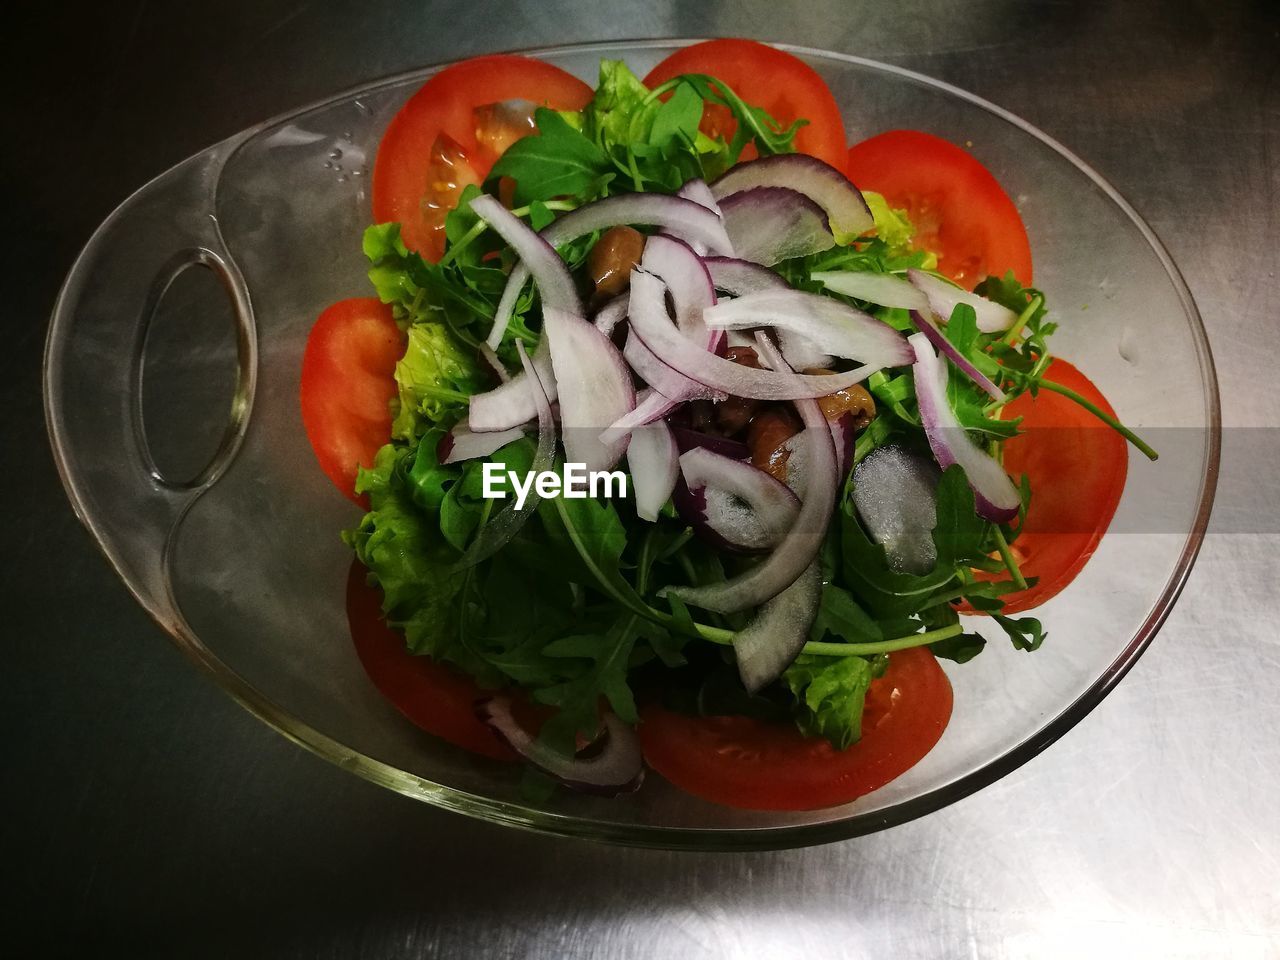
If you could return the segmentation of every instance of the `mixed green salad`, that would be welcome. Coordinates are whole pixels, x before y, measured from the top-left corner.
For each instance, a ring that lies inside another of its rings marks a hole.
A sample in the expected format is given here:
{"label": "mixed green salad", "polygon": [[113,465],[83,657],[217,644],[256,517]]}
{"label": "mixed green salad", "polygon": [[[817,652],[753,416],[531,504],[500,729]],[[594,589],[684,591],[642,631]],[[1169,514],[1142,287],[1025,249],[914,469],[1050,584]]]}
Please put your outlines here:
{"label": "mixed green salad", "polygon": [[[402,332],[390,437],[355,482],[369,509],[345,538],[382,594],[385,617],[413,654],[455,668],[504,705],[481,713],[520,754],[564,781],[611,793],[639,783],[639,749],[624,743],[646,706],[687,717],[740,717],[786,727],[844,752],[863,736],[864,701],[895,653],[918,647],[958,664],[975,658],[988,642],[975,626],[986,622],[1020,650],[1036,651],[1047,635],[1038,618],[1005,614],[1006,599],[1036,585],[1019,564],[1018,538],[1036,491],[1001,468],[1002,447],[1021,430],[1010,404],[1048,389],[1053,330],[1043,294],[1005,273],[963,289],[942,273],[910,210],[850,182],[843,170],[794,150],[805,118],[778,118],[744,100],[722,79],[691,72],[648,87],[622,62],[603,61],[596,90],[582,109],[527,108],[524,130],[443,214],[444,253],[434,261],[407,244],[397,221],[371,225],[362,238],[372,286]],[[486,463],[514,473],[563,472],[566,461],[626,473],[627,496],[486,498]],[[513,732],[522,710],[540,726]]]}

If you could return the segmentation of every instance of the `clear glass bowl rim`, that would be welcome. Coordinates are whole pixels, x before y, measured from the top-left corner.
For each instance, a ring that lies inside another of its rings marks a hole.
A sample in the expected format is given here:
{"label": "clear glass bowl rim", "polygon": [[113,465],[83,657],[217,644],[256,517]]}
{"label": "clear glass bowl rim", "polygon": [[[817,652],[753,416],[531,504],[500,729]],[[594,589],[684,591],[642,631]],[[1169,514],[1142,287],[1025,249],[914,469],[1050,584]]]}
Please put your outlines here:
{"label": "clear glass bowl rim", "polygon": [[[1157,257],[1177,294],[1190,327],[1205,391],[1205,416],[1208,438],[1194,520],[1175,566],[1152,609],[1124,649],[1087,689],[1034,735],[957,780],[886,809],[819,824],[744,828],[680,828],[608,822],[530,808],[441,785],[359,753],[295,718],[229,668],[183,624],[157,621],[179,648],[240,705],[288,739],[331,763],[405,796],[478,819],[542,833],[652,848],[718,850],[758,850],[792,848],[851,838],[908,822],[963,798],[1005,776],[1051,745],[1087,715],[1118,683],[1152,642],[1182,591],[1201,546],[1208,525],[1218,478],[1221,438],[1221,418],[1218,382],[1208,337],[1195,302],[1176,265],[1152,229],[1108,181],[1062,144],[1007,110],[951,84],[905,68],[854,55],[779,42],[771,45],[798,55],[840,61],[895,76],[953,96],[990,113],[1047,146],[1082,172],[1128,217]],[[43,374],[46,423],[57,469],[74,510],[135,598],[143,601],[104,545],[75,489],[57,431],[49,386],[53,346],[63,331],[68,288],[64,287],[55,304],[46,344]],[[369,82],[278,115],[232,137],[227,143],[238,143],[289,118],[383,88],[426,77],[458,61],[447,61]],[[709,38],[648,38],[568,44],[509,51],[535,57],[606,51],[678,48]],[[121,203],[98,230],[105,228],[149,183]]]}

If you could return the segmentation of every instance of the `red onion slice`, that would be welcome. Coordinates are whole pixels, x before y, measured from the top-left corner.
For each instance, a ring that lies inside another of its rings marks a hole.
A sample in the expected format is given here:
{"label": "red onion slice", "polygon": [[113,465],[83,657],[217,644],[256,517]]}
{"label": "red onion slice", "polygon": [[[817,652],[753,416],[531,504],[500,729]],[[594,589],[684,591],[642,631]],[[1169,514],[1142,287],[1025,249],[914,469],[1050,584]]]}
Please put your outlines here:
{"label": "red onion slice", "polygon": [[607,711],[603,717],[603,749],[591,757],[567,757],[553,750],[524,729],[515,717],[509,699],[499,696],[480,701],[476,708],[477,716],[526,761],[575,791],[608,796],[615,796],[638,789],[643,780],[644,770],[640,745],[635,730]]}
{"label": "red onion slice", "polygon": [[[537,508],[541,498],[532,487],[522,506],[517,510],[514,500],[510,500],[481,528],[458,563],[458,568],[472,566],[494,555],[513,539]],[[537,370],[525,351],[523,342],[518,340],[516,345],[524,371],[524,383],[532,395],[537,412],[538,428],[538,441],[530,471],[536,476],[553,468],[557,436],[550,403]]]}
{"label": "red onion slice", "polygon": [[703,262],[713,282],[715,288],[735,297],[767,290],[785,290],[791,288],[777,273],[757,263],[732,257],[704,256]]}
{"label": "red onion slice", "polygon": [[634,393],[626,363],[609,338],[582,318],[581,305],[569,270],[552,245],[491,197],[485,194],[472,201],[471,206],[512,248],[536,281],[542,300],[543,334],[549,345],[559,402],[561,426],[567,462],[582,463],[587,471],[608,471],[620,458],[626,446],[625,438],[606,445],[600,439],[600,432],[634,406]]}
{"label": "red onion slice", "polygon": [[[655,226],[678,234],[687,241],[700,245],[712,253],[727,256],[733,253],[721,217],[695,201],[671,195],[635,193],[617,195],[589,203],[561,216],[542,231],[540,236],[554,248],[593,232],[621,224]],[[501,342],[523,285],[529,276],[529,265],[521,262],[512,269],[486,342],[495,350]]]}
{"label": "red onion slice", "polygon": [[713,542],[736,552],[753,553],[763,552],[777,545],[795,523],[801,505],[792,490],[752,464],[701,447],[690,450],[679,457],[681,475],[689,495],[678,505],[684,518],[697,530]]}
{"label": "red onion slice", "polygon": [[770,186],[753,188],[729,195],[720,201],[721,215],[735,255],[740,258],[769,266],[784,260],[824,251],[832,247],[835,241],[828,226],[827,217],[821,207],[800,192],[783,187]]}
{"label": "red onion slice", "polygon": [[[550,242],[509,211],[494,197],[482,194],[471,201],[470,208],[507,242],[520,259],[521,264],[534,278],[544,309],[557,310],[580,316],[583,312],[574,281],[566,265]],[[498,345],[490,340],[488,345],[496,350]]]}
{"label": "red onion slice", "polygon": [[495,352],[488,344],[481,343],[478,351],[481,357],[494,373],[500,383],[506,383],[510,381],[511,377],[504,365]]}
{"label": "red onion slice", "polygon": [[653,523],[671,495],[678,477],[679,459],[678,451],[670,430],[665,423],[659,421],[638,427],[631,432],[626,456],[634,490],[637,516]]}
{"label": "red onion slice", "polygon": [[718,303],[704,311],[703,318],[708,327],[729,330],[739,330],[768,326],[802,337],[819,351],[881,367],[896,366],[912,363],[912,353],[903,336],[886,323],[830,297],[790,289],[781,291],[765,291]]}
{"label": "red onion slice", "polygon": [[635,395],[629,370],[621,354],[607,336],[579,316],[543,305],[544,336],[549,340],[559,399],[560,418],[566,462],[582,463],[588,472],[609,470],[619,461],[626,447],[626,437],[607,442],[601,440],[601,432],[635,406]]}
{"label": "red onion slice", "polygon": [[648,238],[640,265],[645,271],[658,277],[668,287],[675,310],[676,327],[693,340],[706,340],[706,328],[703,322],[703,312],[716,303],[715,289],[710,275],[702,259],[683,241],[661,235]]}
{"label": "red onion slice", "polygon": [[[695,202],[720,216],[720,210],[712,193],[706,182],[701,179],[688,180],[677,192],[675,196]],[[699,241],[697,237],[691,236],[678,227],[664,232],[670,235],[684,241],[700,255],[706,254],[708,250],[707,245]],[[732,248],[727,234],[721,225],[721,241],[723,250],[729,252]]]}
{"label": "red onion slice", "polygon": [[785,359],[790,366],[797,369],[827,369],[833,364],[833,356],[823,351],[810,340],[792,331],[776,330],[779,346]]}
{"label": "red onion slice", "polygon": [[932,534],[937,523],[936,490],[940,474],[935,462],[897,445],[891,444],[875,448],[854,469],[853,502],[873,541],[883,545],[890,568],[896,572],[922,576],[933,570],[937,562],[936,545]]}
{"label": "red onion slice", "polygon": [[984,518],[997,522],[1008,522],[1017,516],[1021,502],[1019,492],[998,462],[974,443],[957,419],[947,400],[948,369],[945,362],[935,352],[924,334],[914,334],[908,339],[916,355],[913,376],[922,423],[935,459],[944,470],[955,463],[961,466],[974,493],[977,513]]}
{"label": "red onion slice", "polygon": [[597,311],[592,319],[592,323],[606,336],[611,336],[618,325],[626,319],[628,308],[628,296],[624,293],[608,301]]}
{"label": "red onion slice", "polygon": [[867,271],[819,271],[811,274],[812,279],[822,283],[825,288],[849,297],[888,307],[921,310],[928,308],[928,298],[907,280],[897,275]]}
{"label": "red onion slice", "polygon": [[489,432],[472,432],[468,422],[464,417],[441,441],[441,464],[450,464],[482,457],[487,457],[509,443],[524,436],[523,427],[516,427],[501,431]]}
{"label": "red onion slice", "polygon": [[638,395],[635,407],[600,434],[602,442],[611,443],[625,436],[637,428],[660,420],[678,405],[679,401],[672,400],[651,387]]}
{"label": "red onion slice", "polygon": [[825,212],[836,243],[846,245],[874,226],[874,219],[862,194],[844,173],[821,160],[805,154],[796,153],[768,156],[737,164],[711,184],[712,195],[718,200],[739,192],[756,188],[780,187],[795,190],[809,198]]}
{"label": "red onion slice", "polygon": [[633,271],[631,282],[631,330],[662,363],[708,388],[738,397],[772,400],[810,399],[835,393],[865,379],[885,364],[865,364],[851,371],[832,375],[799,375],[750,368],[733,362],[701,348],[682,335],[672,324],[666,312],[663,285],[653,276],[638,269]]}
{"label": "red onion slice", "polygon": [[1017,320],[1017,314],[1005,307],[972,293],[936,276],[917,269],[908,269],[907,277],[911,284],[924,293],[932,310],[942,323],[946,323],[957,305],[963,302],[974,309],[978,330],[986,334],[1007,330]]}
{"label": "red onion slice", "polygon": [[[820,551],[834,507],[838,487],[836,457],[829,426],[815,400],[800,398],[795,404],[804,424],[809,445],[807,453],[809,468],[800,510],[791,528],[775,550],[762,561],[742,574],[718,583],[695,587],[671,587],[666,591],[692,605],[725,614],[761,605],[781,593],[801,576]],[[775,376],[799,377],[789,371],[778,349],[764,333],[757,334],[757,344],[765,361],[775,368]]]}
{"label": "red onion slice", "polygon": [[750,458],[750,451],[746,444],[740,441],[716,435],[702,433],[673,423],[671,428],[679,450],[682,454],[691,450],[704,448],[710,451],[735,460],[746,460]]}
{"label": "red onion slice", "polygon": [[[478,433],[483,432],[507,430],[533,420],[538,414],[529,381],[523,372],[506,382],[495,389],[470,397],[468,419],[470,429]],[[543,337],[530,359],[550,403],[558,399],[551,355],[547,339]]]}
{"label": "red onion slice", "polygon": [[808,637],[819,608],[822,588],[820,565],[813,561],[789,587],[763,605],[749,624],[734,635],[733,645],[743,685],[749,693],[756,693],[781,676],[801,652]]}
{"label": "red onion slice", "polygon": [[937,328],[925,313],[911,310],[911,317],[917,327],[937,349],[947,356],[960,370],[989,395],[999,402],[1006,398],[1005,392],[984,374],[955,347],[942,331]]}
{"label": "red onion slice", "polygon": [[640,379],[667,398],[676,402],[692,399],[725,399],[727,394],[697,383],[674,369],[656,357],[632,329],[624,346],[623,357]]}

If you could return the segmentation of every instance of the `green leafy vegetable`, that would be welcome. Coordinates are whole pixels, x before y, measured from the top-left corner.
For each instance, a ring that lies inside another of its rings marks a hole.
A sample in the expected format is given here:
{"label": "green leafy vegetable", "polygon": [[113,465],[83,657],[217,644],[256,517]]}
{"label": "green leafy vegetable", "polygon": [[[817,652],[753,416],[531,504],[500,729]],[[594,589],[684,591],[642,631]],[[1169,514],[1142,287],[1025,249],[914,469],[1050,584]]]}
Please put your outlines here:
{"label": "green leafy vegetable", "polygon": [[807,735],[826,737],[836,749],[845,749],[860,738],[864,699],[872,679],[883,673],[888,658],[882,656],[872,660],[861,657],[847,657],[831,658],[802,655],[784,672],[782,680],[795,698],[799,709],[796,720],[801,731]]}

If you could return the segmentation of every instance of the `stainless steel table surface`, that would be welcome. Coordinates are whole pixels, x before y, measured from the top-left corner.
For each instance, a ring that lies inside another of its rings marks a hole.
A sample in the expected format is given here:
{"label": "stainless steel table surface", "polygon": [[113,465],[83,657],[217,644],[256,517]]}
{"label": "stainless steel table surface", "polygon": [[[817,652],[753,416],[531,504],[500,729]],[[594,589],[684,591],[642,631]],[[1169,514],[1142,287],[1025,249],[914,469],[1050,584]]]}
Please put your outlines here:
{"label": "stainless steel table surface", "polygon": [[622,849],[516,833],[436,811],[358,780],[296,748],[242,711],[192,668],[132,601],[72,516],[56,478],[41,423],[38,364],[50,304],[75,252],[113,205],[154,173],[257,120],[377,76],[474,53],[579,40],[661,36],[744,35],[852,52],[921,70],[997,101],[1071,147],[1117,185],[1166,241],[1201,306],[1217,356],[1228,426],[1280,425],[1278,266],[1280,255],[1280,6],[1275,0],[1131,2],[770,2],[319,3],[238,0],[216,5],[33,5],[6,13],[5,255],[0,366],[3,666],[0,670],[0,736],[4,744],[0,861],[10,884],[0,939],[39,947],[10,956],[621,957],[1259,957],[1280,955],[1280,496],[1276,495],[1277,444],[1267,430],[1228,444],[1223,481],[1245,505],[1224,511],[1162,635],[1115,692],[1060,743],[996,785],[930,817],[880,834],[812,849],[749,855],[696,855]]}

